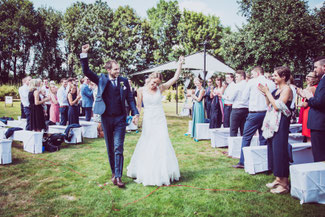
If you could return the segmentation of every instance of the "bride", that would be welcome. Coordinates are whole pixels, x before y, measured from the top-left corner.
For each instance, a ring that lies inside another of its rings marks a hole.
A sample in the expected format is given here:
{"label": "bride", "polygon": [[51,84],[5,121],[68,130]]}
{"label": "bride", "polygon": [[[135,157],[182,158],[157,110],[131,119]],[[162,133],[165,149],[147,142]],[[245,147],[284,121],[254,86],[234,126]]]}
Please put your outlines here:
{"label": "bride", "polygon": [[184,56],[179,57],[178,67],[173,78],[166,82],[160,85],[163,76],[157,72],[152,73],[149,77],[149,79],[146,85],[138,90],[137,101],[137,107],[140,113],[142,102],[144,106],[144,112],[142,130],[141,136],[137,144],[129,165],[127,168],[127,176],[135,178],[137,183],[141,183],[145,186],[150,185],[162,186],[160,185],[168,185],[174,180],[178,181],[180,176],[179,168],[177,159],[168,134],[167,123],[161,100],[163,91],[166,90],[177,81],[181,72],[183,61],[184,63]]}

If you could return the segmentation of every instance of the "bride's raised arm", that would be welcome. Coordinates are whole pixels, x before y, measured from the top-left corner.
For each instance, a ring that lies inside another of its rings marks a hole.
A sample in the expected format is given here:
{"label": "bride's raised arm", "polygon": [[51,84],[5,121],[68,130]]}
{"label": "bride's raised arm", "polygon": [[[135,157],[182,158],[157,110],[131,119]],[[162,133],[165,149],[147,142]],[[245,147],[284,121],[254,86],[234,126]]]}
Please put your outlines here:
{"label": "bride's raised arm", "polygon": [[180,56],[179,59],[178,63],[178,67],[173,78],[172,78],[165,83],[164,83],[159,87],[161,87],[160,90],[162,92],[165,90],[169,89],[169,87],[176,83],[176,82],[178,79],[180,75],[182,69],[182,65],[184,62],[184,58],[185,60],[184,56]]}

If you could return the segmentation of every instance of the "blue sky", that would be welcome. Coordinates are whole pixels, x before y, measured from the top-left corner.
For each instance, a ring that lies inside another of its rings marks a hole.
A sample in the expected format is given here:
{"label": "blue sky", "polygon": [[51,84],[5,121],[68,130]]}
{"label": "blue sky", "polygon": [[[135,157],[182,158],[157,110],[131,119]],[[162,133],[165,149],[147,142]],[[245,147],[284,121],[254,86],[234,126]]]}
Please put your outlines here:
{"label": "blue sky", "polygon": [[[230,26],[234,30],[236,29],[236,25],[240,27],[246,20],[238,14],[238,5],[236,0],[179,0],[179,5],[181,9],[185,8],[185,9],[193,11],[202,12],[205,14],[211,14],[220,17],[221,23],[225,26]],[[136,10],[137,14],[142,17],[146,17],[146,11],[150,8],[156,6],[159,0],[102,0],[106,1],[111,8],[115,9],[121,6],[129,5],[131,7]],[[31,0],[36,8],[42,6],[51,7],[55,9],[63,12],[77,0]],[[324,0],[309,0],[308,3],[310,8],[321,7]],[[89,3],[94,3],[96,0],[81,0],[82,2]]]}

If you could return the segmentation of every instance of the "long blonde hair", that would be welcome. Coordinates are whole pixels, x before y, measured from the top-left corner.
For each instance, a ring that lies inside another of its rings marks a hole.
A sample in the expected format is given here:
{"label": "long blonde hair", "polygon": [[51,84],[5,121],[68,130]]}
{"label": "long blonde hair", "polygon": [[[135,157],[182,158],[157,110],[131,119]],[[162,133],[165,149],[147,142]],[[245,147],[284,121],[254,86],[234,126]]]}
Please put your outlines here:
{"label": "long blonde hair", "polygon": [[35,90],[36,88],[37,90],[37,88],[41,82],[39,81],[41,80],[36,79],[32,79],[31,81],[30,79],[29,86],[29,91],[31,92]]}

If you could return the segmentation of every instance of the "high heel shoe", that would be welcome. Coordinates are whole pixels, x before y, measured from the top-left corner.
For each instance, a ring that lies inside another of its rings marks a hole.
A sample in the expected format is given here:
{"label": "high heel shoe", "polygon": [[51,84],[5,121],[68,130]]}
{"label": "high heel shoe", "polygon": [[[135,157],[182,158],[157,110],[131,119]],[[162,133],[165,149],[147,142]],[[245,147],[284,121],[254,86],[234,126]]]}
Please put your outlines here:
{"label": "high heel shoe", "polygon": [[271,183],[267,183],[266,186],[267,187],[271,189],[275,188],[276,187],[280,184],[279,182],[275,180],[276,181],[274,181]]}
{"label": "high heel shoe", "polygon": [[289,186],[283,186],[279,184],[276,188],[270,190],[271,193],[276,194],[284,194],[289,193]]}

